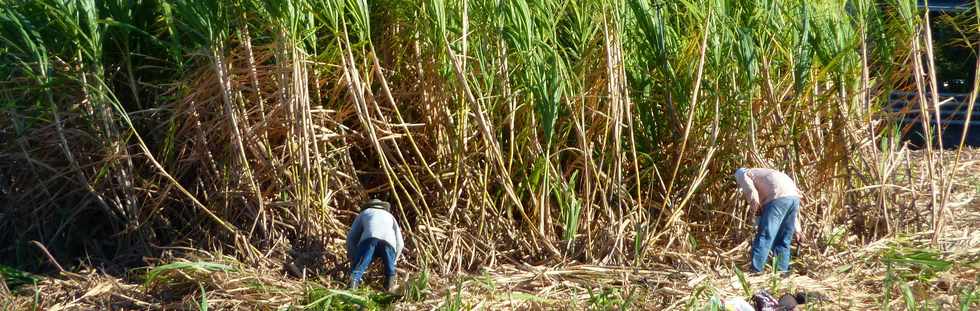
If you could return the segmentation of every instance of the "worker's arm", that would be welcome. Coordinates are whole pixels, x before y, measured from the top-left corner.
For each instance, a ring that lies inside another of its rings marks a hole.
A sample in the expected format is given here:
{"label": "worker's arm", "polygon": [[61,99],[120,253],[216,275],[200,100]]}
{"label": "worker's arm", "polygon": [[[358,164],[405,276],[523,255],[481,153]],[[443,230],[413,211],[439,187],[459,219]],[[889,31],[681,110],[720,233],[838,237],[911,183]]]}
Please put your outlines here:
{"label": "worker's arm", "polygon": [[761,206],[758,192],[750,182],[750,187],[751,189],[747,195],[749,203],[753,211],[757,214],[761,213]]}
{"label": "worker's arm", "polygon": [[753,182],[750,176],[749,177],[750,173],[746,173],[743,177],[738,180],[737,181],[745,198],[748,202],[754,214],[759,214],[760,210],[759,194],[755,187]]}
{"label": "worker's arm", "polygon": [[354,252],[363,230],[363,227],[360,214],[355,219],[353,223],[347,236],[346,245],[348,257],[349,260],[353,260]]}
{"label": "worker's arm", "polygon": [[[799,234],[803,234],[804,232],[801,220],[802,219],[803,211],[803,205],[801,201],[798,208],[797,213],[795,220],[795,231]],[[802,202],[802,197],[801,200]]]}
{"label": "worker's arm", "polygon": [[404,242],[403,238],[402,233],[398,224],[395,221],[394,225],[394,229],[396,234],[396,244],[395,248],[396,256],[395,260],[397,261],[400,257],[404,246]]}
{"label": "worker's arm", "polygon": [[803,236],[805,235],[801,222],[802,215],[801,215],[798,210],[797,216],[795,219],[795,230],[793,236],[793,243],[795,243],[799,246],[803,241]]}

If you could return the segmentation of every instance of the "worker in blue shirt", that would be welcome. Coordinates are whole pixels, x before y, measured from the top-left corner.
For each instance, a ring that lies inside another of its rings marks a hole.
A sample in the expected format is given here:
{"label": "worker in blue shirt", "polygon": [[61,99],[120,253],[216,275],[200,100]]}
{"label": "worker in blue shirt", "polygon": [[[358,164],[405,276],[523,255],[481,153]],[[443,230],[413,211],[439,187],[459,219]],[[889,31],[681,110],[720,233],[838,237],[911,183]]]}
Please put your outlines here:
{"label": "worker in blue shirt", "polygon": [[390,211],[390,203],[373,198],[364,204],[360,213],[353,222],[347,237],[346,245],[348,256],[352,266],[352,273],[351,288],[355,289],[362,283],[364,274],[370,265],[377,257],[383,261],[385,274],[384,285],[384,291],[390,291],[394,284],[396,273],[396,264],[404,245],[403,239],[400,228],[395,218]]}

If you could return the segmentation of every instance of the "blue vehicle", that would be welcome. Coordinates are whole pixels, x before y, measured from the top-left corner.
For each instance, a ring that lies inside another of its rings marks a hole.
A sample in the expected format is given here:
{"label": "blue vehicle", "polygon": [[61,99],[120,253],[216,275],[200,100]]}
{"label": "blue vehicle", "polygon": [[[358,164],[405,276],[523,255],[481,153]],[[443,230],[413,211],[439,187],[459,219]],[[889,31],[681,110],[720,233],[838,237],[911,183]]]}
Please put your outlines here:
{"label": "blue vehicle", "polygon": [[[930,0],[928,6],[932,33],[937,86],[939,93],[938,120],[935,109],[928,110],[933,146],[945,148],[955,148],[959,146],[963,132],[967,131],[965,146],[980,147],[980,104],[974,104],[972,117],[969,113],[969,96],[974,83],[977,56],[976,52],[963,43],[964,34],[951,25],[957,17],[973,13],[974,1],[950,0]],[[922,113],[918,95],[914,92],[895,91],[890,94],[887,110],[897,119],[904,140],[908,141],[913,148],[924,148],[927,142],[922,121]],[[920,0],[919,9],[926,9],[926,5]],[[932,98],[926,98],[927,105],[932,102]],[[977,40],[975,33],[971,40]]]}

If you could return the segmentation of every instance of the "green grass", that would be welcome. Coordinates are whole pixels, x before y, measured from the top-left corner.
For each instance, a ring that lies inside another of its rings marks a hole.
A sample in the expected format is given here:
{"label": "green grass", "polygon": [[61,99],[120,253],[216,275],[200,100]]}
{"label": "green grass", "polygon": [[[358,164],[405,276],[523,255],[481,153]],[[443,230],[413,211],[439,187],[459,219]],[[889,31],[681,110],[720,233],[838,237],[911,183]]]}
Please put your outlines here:
{"label": "green grass", "polygon": [[960,311],[964,311],[969,310],[972,306],[976,305],[980,305],[980,288],[974,286],[974,289],[963,289],[960,293],[959,307]]}
{"label": "green grass", "polygon": [[454,288],[448,291],[446,295],[444,296],[442,304],[439,305],[438,310],[443,311],[455,311],[464,310],[468,309],[466,304],[463,299],[464,292],[463,291],[463,283],[461,279],[457,279]]}
{"label": "green grass", "polygon": [[144,286],[149,286],[158,281],[161,282],[168,282],[165,280],[161,280],[174,271],[183,271],[189,273],[227,272],[237,270],[233,267],[226,264],[211,262],[198,261],[196,262],[176,262],[155,267],[149,270],[146,274]]}
{"label": "green grass", "polygon": [[0,278],[5,284],[8,289],[12,291],[15,291],[22,286],[34,284],[41,279],[37,276],[32,274],[15,268],[4,265],[0,265]]}
{"label": "green grass", "polygon": [[429,278],[430,274],[428,270],[424,269],[410,278],[405,285],[404,294],[406,300],[418,302],[423,300],[433,293],[429,284]]}
{"label": "green grass", "polygon": [[587,309],[592,310],[629,310],[632,303],[632,296],[626,296],[624,297],[621,289],[613,287],[605,287],[593,290],[592,288],[588,288],[588,304]]}
{"label": "green grass", "polygon": [[207,297],[207,293],[203,285],[199,283],[199,287],[201,295],[199,300],[201,301],[197,302],[199,311],[207,311],[209,307],[209,305]]}
{"label": "green grass", "polygon": [[[931,248],[919,246],[905,238],[899,237],[880,254],[880,260],[886,267],[882,290],[881,308],[885,310],[890,309],[889,305],[893,296],[893,291],[897,290],[907,309],[912,310],[929,310],[942,307],[940,302],[923,294],[922,286],[931,286],[940,275],[962,264],[943,258],[941,253]],[[963,305],[964,301],[968,304],[972,299],[969,292],[963,291],[959,296],[961,300],[958,305]]]}
{"label": "green grass", "polygon": [[736,265],[734,270],[737,277],[742,290],[742,294],[747,297],[752,295],[753,291],[754,292],[744,272],[740,270]]}
{"label": "green grass", "polygon": [[924,282],[928,282],[935,278],[938,274],[947,271],[953,267],[953,263],[949,261],[942,259],[940,254],[936,250],[919,248],[893,248],[884,253],[882,259],[884,263],[892,266],[892,272],[896,274],[903,279],[908,280],[916,280]]}
{"label": "green grass", "polygon": [[326,288],[319,285],[312,285],[307,288],[305,300],[301,303],[304,310],[387,310],[393,305],[397,297],[387,293],[372,290],[364,288],[352,291],[338,289]]}

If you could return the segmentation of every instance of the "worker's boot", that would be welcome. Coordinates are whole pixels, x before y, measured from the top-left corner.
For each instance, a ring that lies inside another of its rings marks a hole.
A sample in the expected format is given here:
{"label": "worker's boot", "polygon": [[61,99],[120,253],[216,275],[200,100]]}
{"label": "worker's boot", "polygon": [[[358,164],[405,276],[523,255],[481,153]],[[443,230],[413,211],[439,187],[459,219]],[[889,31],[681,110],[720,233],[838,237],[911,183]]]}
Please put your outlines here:
{"label": "worker's boot", "polygon": [[352,279],[351,283],[350,284],[350,290],[357,290],[361,282],[360,280],[356,279]]}
{"label": "worker's boot", "polygon": [[394,276],[385,276],[383,289],[385,290],[383,291],[389,292],[394,288],[395,278]]}

